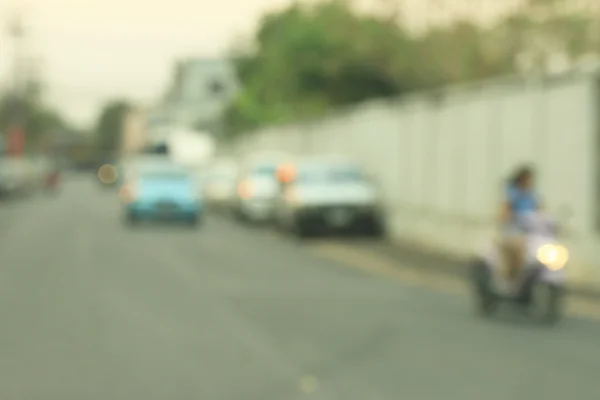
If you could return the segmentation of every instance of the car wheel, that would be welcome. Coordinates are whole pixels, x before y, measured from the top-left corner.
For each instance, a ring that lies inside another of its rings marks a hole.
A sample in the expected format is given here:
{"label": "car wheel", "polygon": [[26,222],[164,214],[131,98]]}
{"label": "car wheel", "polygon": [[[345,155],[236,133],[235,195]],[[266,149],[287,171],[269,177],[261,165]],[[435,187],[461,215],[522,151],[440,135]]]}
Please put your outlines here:
{"label": "car wheel", "polygon": [[274,222],[275,229],[281,233],[287,233],[289,232],[289,228],[282,217],[278,216],[275,219],[275,224]]}
{"label": "car wheel", "polygon": [[369,237],[376,238],[381,238],[385,236],[386,232],[385,225],[383,221],[381,219],[377,218],[373,218],[368,224],[365,230],[365,234]]}
{"label": "car wheel", "polygon": [[241,223],[246,223],[248,222],[248,218],[247,217],[240,208],[236,208],[234,211],[234,215],[236,220]]}
{"label": "car wheel", "polygon": [[188,225],[192,228],[197,228],[201,223],[201,217],[197,215],[195,215],[188,220]]}
{"label": "car wheel", "polygon": [[125,217],[125,223],[129,226],[134,226],[138,224],[138,218],[132,213],[127,213]]}
{"label": "car wheel", "polygon": [[558,286],[543,282],[538,282],[533,285],[532,290],[532,301],[530,305],[530,312],[534,319],[546,325],[554,325],[561,317],[563,293],[562,289]]}
{"label": "car wheel", "polygon": [[315,236],[315,230],[308,224],[304,221],[300,220],[296,220],[293,225],[292,229],[293,233],[297,238],[302,240],[311,238]]}

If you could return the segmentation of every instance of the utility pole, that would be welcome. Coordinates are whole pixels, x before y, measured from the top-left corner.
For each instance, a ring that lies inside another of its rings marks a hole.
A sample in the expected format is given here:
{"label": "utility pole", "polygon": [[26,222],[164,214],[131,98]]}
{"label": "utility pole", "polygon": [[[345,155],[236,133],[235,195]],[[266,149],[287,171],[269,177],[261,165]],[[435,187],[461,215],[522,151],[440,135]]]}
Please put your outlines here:
{"label": "utility pole", "polygon": [[9,126],[7,141],[7,150],[14,155],[18,155],[23,153],[25,145],[27,118],[27,100],[30,68],[26,45],[27,34],[20,11],[19,9],[8,21],[8,36],[13,45],[12,87],[9,94],[12,105],[11,116],[12,121]]}
{"label": "utility pole", "polygon": [[12,86],[12,91],[14,95],[20,96],[24,95],[26,79],[26,75],[28,68],[26,61],[26,48],[25,44],[26,38],[26,32],[21,13],[17,11],[8,21],[8,35],[13,45]]}

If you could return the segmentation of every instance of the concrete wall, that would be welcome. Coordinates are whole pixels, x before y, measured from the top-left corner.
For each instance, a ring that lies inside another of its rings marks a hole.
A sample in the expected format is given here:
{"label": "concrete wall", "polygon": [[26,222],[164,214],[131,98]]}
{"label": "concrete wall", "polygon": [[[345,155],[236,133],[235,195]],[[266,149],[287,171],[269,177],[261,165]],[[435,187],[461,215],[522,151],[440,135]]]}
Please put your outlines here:
{"label": "concrete wall", "polygon": [[238,152],[271,149],[285,150],[295,154],[331,152],[353,156],[381,181],[388,207],[393,235],[398,239],[414,241],[415,245],[432,247],[460,254],[473,253],[494,231],[494,218],[497,213],[503,181],[515,166],[524,162],[535,163],[540,173],[540,189],[551,212],[567,206],[574,212],[569,222],[569,242],[573,247],[573,279],[600,279],[600,265],[595,262],[593,248],[597,243],[596,230],[596,163],[598,127],[596,113],[597,81],[593,73],[572,73],[537,82],[507,79],[470,87],[456,88],[437,94],[430,93],[393,102],[374,102],[310,123],[270,128],[247,137],[234,145]]}

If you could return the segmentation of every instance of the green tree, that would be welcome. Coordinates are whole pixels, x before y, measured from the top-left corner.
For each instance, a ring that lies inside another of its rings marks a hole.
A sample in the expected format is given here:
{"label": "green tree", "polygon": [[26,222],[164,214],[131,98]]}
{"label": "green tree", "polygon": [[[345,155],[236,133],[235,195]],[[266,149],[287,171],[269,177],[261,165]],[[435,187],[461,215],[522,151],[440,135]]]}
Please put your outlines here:
{"label": "green tree", "polygon": [[5,133],[12,127],[16,125],[21,126],[24,130],[26,134],[26,141],[28,149],[33,149],[41,138],[50,138],[63,135],[71,129],[65,118],[60,115],[59,112],[53,109],[38,99],[32,97],[18,96],[11,93],[7,93],[0,96],[0,131]]}
{"label": "green tree", "polygon": [[561,53],[568,61],[575,61],[585,55],[600,49],[600,41],[594,33],[598,26],[592,13],[565,0],[527,0],[517,9],[488,28],[467,20],[459,20],[452,24],[434,27],[420,35],[410,32],[392,18],[369,16],[355,12],[346,1],[332,0],[310,5],[295,4],[281,11],[265,15],[253,39],[252,51],[237,51],[234,55],[242,90],[226,111],[224,119],[225,132],[232,135],[253,130],[267,124],[276,124],[320,116],[331,109],[357,103],[372,98],[385,98],[413,91],[466,81],[474,81],[523,71],[523,65],[529,63],[529,70],[545,70],[551,58]]}
{"label": "green tree", "polygon": [[524,2],[518,10],[499,21],[492,33],[495,42],[506,49],[511,54],[514,66],[521,71],[544,73],[547,69],[553,57],[562,56],[567,64],[575,62],[588,55],[597,53],[600,48],[600,43],[597,33],[597,16],[590,12],[589,5],[563,0],[529,0]]}
{"label": "green tree", "polygon": [[230,132],[252,129],[265,124],[286,122],[294,119],[315,117],[332,108],[351,104],[375,97],[390,97],[419,87],[420,83],[415,74],[414,62],[410,59],[418,52],[414,41],[403,29],[387,20],[357,14],[343,1],[332,1],[310,6],[294,5],[280,12],[268,14],[263,19],[255,36],[256,52],[236,56],[239,76],[243,85],[243,90],[227,111],[225,119]]}
{"label": "green tree", "polygon": [[493,36],[494,30],[485,29],[467,20],[460,20],[448,26],[432,28],[423,37],[418,40],[420,50],[415,63],[418,73],[423,75],[421,88],[426,88],[468,81],[475,81],[514,72],[513,49],[505,46]]}
{"label": "green tree", "polygon": [[101,110],[97,119],[94,131],[95,141],[95,145],[100,157],[105,157],[114,155],[119,149],[123,132],[123,127],[126,115],[131,108],[130,103],[124,100],[112,100],[105,105]]}

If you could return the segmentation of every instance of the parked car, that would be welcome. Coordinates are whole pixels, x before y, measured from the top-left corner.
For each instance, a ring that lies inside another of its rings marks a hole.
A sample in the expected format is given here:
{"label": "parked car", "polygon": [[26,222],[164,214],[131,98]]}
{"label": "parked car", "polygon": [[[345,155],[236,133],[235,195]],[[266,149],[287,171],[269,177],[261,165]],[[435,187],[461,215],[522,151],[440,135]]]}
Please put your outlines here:
{"label": "parked car", "polygon": [[14,194],[18,184],[12,168],[5,158],[0,158],[0,197],[4,199],[9,197]]}
{"label": "parked car", "polygon": [[5,197],[19,197],[30,194],[34,186],[32,169],[28,164],[26,160],[20,157],[6,157],[2,159],[1,174],[1,178],[2,192]]}
{"label": "parked car", "polygon": [[358,164],[348,160],[324,156],[326,157],[301,159],[292,164],[293,175],[283,182],[276,203],[276,221],[278,226],[301,237],[309,236],[321,232],[357,232],[372,236],[382,236],[385,232],[385,217],[381,198],[375,183]]}
{"label": "parked car", "polygon": [[208,206],[217,210],[223,210],[229,208],[236,195],[237,165],[228,163],[224,164],[217,163],[210,168],[206,173],[203,180],[203,192]]}
{"label": "parked car", "polygon": [[253,155],[241,163],[236,182],[236,192],[232,202],[232,211],[238,220],[246,222],[270,222],[273,218],[274,204],[279,188],[279,184],[276,177],[277,166],[287,159],[287,155],[270,153]]}

